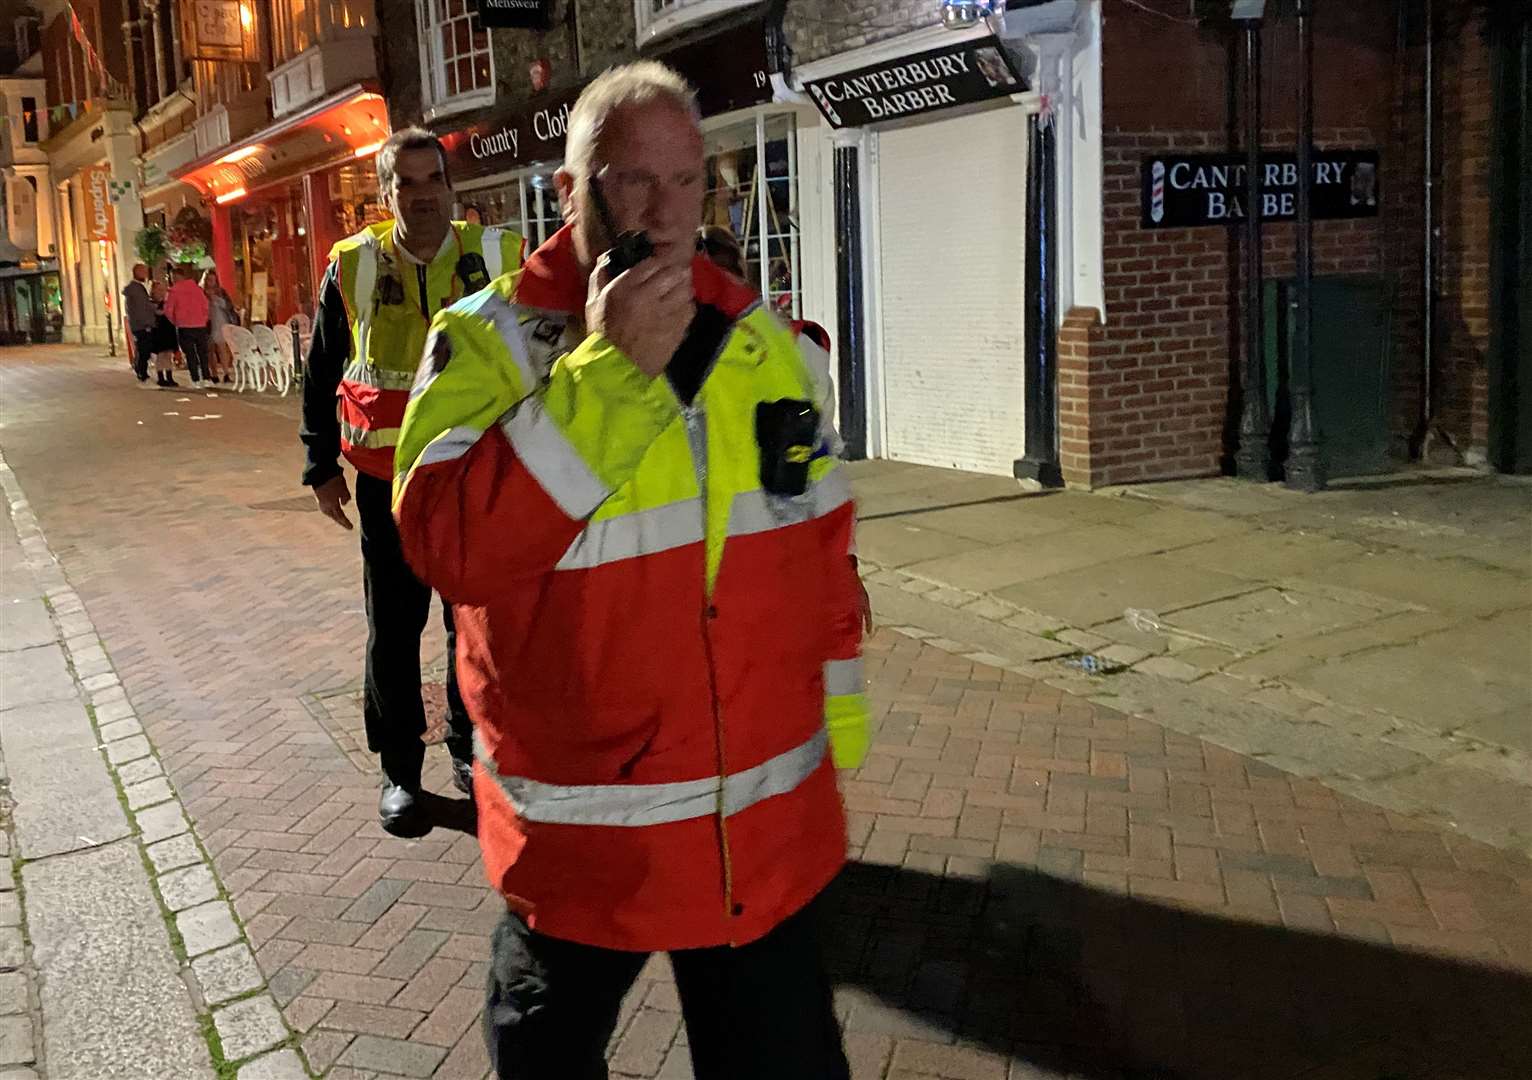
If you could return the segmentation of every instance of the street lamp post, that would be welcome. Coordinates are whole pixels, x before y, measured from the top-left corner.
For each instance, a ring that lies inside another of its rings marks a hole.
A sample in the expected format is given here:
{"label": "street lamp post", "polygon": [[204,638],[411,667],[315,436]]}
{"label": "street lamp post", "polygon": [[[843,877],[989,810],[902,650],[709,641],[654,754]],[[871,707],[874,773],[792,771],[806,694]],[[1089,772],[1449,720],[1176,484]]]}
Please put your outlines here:
{"label": "street lamp post", "polygon": [[1246,263],[1245,268],[1245,332],[1241,415],[1235,471],[1240,478],[1263,482],[1270,480],[1270,417],[1266,394],[1264,355],[1261,141],[1262,135],[1261,72],[1262,64],[1262,18],[1265,3],[1260,0],[1234,0],[1233,15],[1244,26],[1246,53],[1246,150],[1247,154],[1245,222]]}
{"label": "street lamp post", "polygon": [[1325,489],[1327,480],[1321,454],[1321,434],[1313,403],[1312,300],[1313,254],[1312,191],[1313,103],[1312,0],[1297,0],[1299,65],[1297,166],[1300,179],[1297,194],[1297,241],[1296,320],[1293,349],[1290,364],[1291,410],[1286,485],[1294,489],[1310,493]]}

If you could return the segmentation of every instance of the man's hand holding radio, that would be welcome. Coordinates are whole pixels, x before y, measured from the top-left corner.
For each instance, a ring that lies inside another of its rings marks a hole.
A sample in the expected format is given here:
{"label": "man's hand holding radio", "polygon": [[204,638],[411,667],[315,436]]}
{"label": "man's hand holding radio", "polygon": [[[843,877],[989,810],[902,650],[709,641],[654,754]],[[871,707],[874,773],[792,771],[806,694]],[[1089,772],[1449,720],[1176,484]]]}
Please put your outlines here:
{"label": "man's hand holding radio", "polygon": [[606,337],[650,378],[663,374],[684,338],[695,313],[691,266],[669,266],[651,258],[624,272],[613,274],[608,258],[603,255],[591,276],[586,309],[587,331]]}

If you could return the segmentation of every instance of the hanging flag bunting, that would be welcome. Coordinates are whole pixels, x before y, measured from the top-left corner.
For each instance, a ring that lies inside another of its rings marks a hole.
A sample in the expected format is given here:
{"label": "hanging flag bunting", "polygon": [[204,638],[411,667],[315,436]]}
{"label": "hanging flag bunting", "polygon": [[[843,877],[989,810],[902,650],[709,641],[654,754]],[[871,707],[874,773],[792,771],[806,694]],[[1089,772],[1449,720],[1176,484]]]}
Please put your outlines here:
{"label": "hanging flag bunting", "polygon": [[87,34],[83,25],[71,3],[67,5],[71,31],[73,36],[82,49],[87,68],[97,76],[107,97],[116,98],[123,98],[127,96],[123,86],[111,75]]}

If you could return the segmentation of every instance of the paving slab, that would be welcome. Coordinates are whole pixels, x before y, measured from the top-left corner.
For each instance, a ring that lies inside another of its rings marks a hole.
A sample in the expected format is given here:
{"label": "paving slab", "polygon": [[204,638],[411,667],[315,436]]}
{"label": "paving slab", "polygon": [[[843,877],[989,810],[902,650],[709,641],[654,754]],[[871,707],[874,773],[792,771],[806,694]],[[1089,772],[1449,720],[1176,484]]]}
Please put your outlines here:
{"label": "paving slab", "polygon": [[1443,733],[1453,731],[1502,714],[1509,708],[1528,706],[1529,695],[1525,685],[1525,670],[1488,667],[1476,670],[1471,658],[1418,644],[1385,648],[1336,659],[1287,675],[1286,682],[1344,702],[1364,702],[1372,707]]}
{"label": "paving slab", "polygon": [[46,645],[54,642],[57,637],[57,631],[43,601],[39,598],[30,599],[14,598],[8,599],[0,598],[0,654]]}
{"label": "paving slab", "polygon": [[1168,621],[1172,626],[1238,651],[1255,652],[1285,639],[1311,636],[1376,620],[1379,614],[1377,609],[1333,600],[1325,597],[1267,588],[1180,610]]}
{"label": "paving slab", "polygon": [[261,995],[215,1010],[213,1017],[220,1038],[225,1058],[231,1061],[238,1061],[267,1050],[283,1042],[288,1036],[288,1032],[275,1005],[269,996]]}
{"label": "paving slab", "polygon": [[102,848],[56,856],[23,867],[34,959],[40,974],[49,1080],[140,1080],[147,1076],[211,1080],[214,1074],[158,905],[148,885],[139,853],[132,841],[121,841]]}
{"label": "paving slab", "polygon": [[973,592],[994,592],[1001,599],[1030,608],[1026,588],[1007,588],[1021,582],[1028,582],[1059,573],[1157,549],[1159,541],[1123,526],[1112,524],[1070,529],[957,555],[906,565],[905,572]]}
{"label": "paving slab", "polygon": [[1092,627],[1121,618],[1127,608],[1170,612],[1249,591],[1254,587],[1247,581],[1184,563],[1171,554],[1127,557],[1101,565],[1057,574],[1010,590],[1007,598],[1034,610],[1063,618],[1072,627]]}
{"label": "paving slab", "polygon": [[1428,559],[1412,554],[1389,552],[1358,560],[1298,572],[1306,579],[1371,593],[1438,611],[1483,615],[1512,609],[1532,607],[1532,579],[1517,573],[1480,566],[1462,559]]}
{"label": "paving slab", "polygon": [[12,774],[11,796],[18,849],[23,858],[32,859],[89,848],[130,835],[130,827],[96,743],[95,734],[83,707],[76,698],[0,711],[0,742]]}
{"label": "paving slab", "polygon": [[899,567],[983,548],[983,542],[945,532],[913,525],[901,519],[862,521],[857,528],[857,546],[859,554],[871,562],[884,567]]}
{"label": "paving slab", "polygon": [[49,702],[74,699],[76,695],[75,684],[67,668],[62,648],[56,644],[47,644],[3,654],[0,658],[0,711]]}

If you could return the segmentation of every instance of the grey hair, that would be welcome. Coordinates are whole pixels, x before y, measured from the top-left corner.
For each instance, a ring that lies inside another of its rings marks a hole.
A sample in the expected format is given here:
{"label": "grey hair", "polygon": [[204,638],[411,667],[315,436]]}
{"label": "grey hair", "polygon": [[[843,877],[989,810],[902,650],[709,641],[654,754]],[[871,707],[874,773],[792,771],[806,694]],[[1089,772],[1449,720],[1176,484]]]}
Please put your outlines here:
{"label": "grey hair", "polygon": [[394,180],[397,157],[402,151],[423,149],[432,149],[437,152],[442,166],[443,175],[450,181],[446,151],[442,142],[434,133],[417,126],[410,126],[394,132],[379,149],[376,156],[376,168],[380,193],[386,195],[390,192]]}
{"label": "grey hair", "polygon": [[567,137],[565,169],[573,176],[581,178],[589,174],[605,124],[613,113],[620,109],[657,103],[672,105],[700,123],[700,112],[695,89],[677,71],[657,61],[643,60],[611,68],[591,82],[581,94],[570,115]]}

